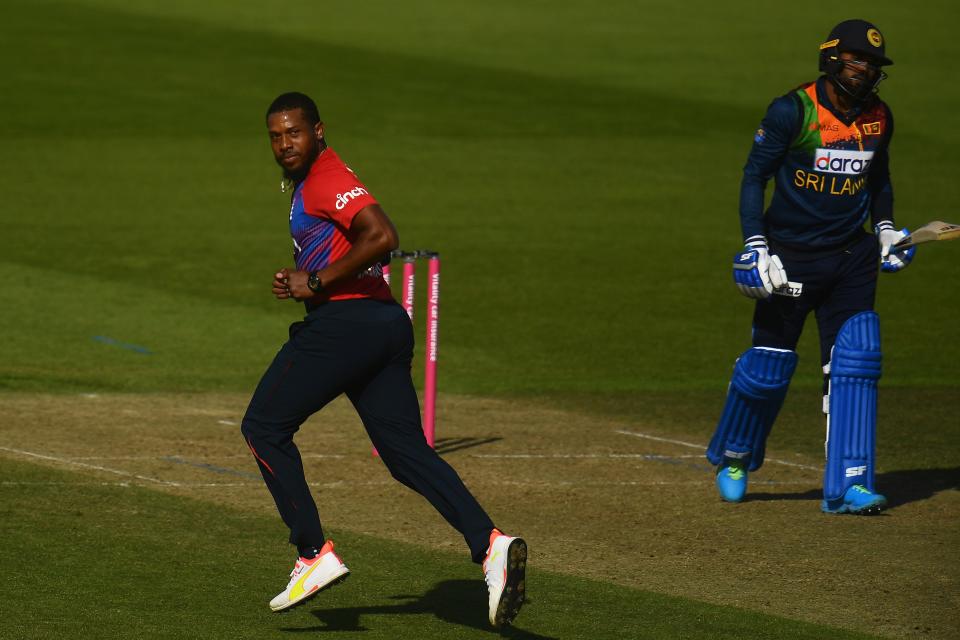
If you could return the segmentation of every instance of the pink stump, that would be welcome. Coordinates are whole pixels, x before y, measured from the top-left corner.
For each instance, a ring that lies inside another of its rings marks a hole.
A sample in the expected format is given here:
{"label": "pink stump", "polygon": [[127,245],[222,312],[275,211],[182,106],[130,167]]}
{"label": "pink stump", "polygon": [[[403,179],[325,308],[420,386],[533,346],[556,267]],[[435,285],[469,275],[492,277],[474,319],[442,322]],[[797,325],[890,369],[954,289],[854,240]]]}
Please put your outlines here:
{"label": "pink stump", "polygon": [[[437,383],[437,363],[439,339],[439,288],[440,266],[439,254],[427,251],[403,252],[394,252],[394,257],[400,257],[404,259],[401,302],[408,316],[413,320],[415,304],[415,261],[420,257],[428,259],[428,293],[426,331],[425,378],[423,406],[423,427],[425,438],[432,448],[435,444],[435,426]],[[384,265],[383,276],[388,285],[390,284],[390,265]],[[374,456],[378,456],[378,451],[374,447],[372,451]]]}
{"label": "pink stump", "polygon": [[416,253],[408,253],[403,256],[403,267],[402,298],[402,304],[410,319],[412,320],[414,316],[415,284]]}
{"label": "pink stump", "polygon": [[439,339],[440,270],[440,263],[439,254],[435,253],[423,252],[424,257],[428,257],[428,295],[426,329],[426,343],[423,430],[428,443],[433,448],[435,440],[435,426],[437,383],[437,370]]}

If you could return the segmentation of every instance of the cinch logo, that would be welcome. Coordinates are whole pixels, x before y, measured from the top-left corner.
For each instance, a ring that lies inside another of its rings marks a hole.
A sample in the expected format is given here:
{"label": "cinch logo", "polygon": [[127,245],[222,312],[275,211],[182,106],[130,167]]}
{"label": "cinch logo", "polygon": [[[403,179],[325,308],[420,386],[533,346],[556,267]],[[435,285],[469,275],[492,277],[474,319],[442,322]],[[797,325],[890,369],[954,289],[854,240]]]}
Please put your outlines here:
{"label": "cinch logo", "polygon": [[861,175],[867,173],[873,157],[874,151],[854,151],[818,148],[814,156],[814,169],[819,172],[854,175]]}
{"label": "cinch logo", "polygon": [[368,191],[361,187],[357,187],[342,194],[337,194],[336,207],[337,210],[343,210],[349,201],[357,197],[364,195],[368,195]]}
{"label": "cinch logo", "polygon": [[856,477],[862,475],[866,472],[866,466],[856,466],[854,467],[849,467],[845,469],[845,476],[848,478]]}

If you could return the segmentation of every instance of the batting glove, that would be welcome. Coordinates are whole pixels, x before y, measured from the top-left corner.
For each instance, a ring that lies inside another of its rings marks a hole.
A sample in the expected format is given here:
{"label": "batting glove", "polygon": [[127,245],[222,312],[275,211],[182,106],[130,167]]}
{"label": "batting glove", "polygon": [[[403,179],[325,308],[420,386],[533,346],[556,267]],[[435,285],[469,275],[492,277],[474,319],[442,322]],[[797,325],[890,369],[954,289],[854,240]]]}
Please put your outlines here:
{"label": "batting glove", "polygon": [[734,257],[733,272],[734,283],[742,294],[750,298],[765,299],[769,297],[775,289],[782,287],[787,284],[788,278],[780,258],[775,255],[770,255],[766,241],[763,236],[753,236],[746,241],[744,250]]}
{"label": "batting glove", "polygon": [[875,225],[874,229],[877,236],[881,251],[881,270],[890,273],[898,272],[910,264],[916,252],[916,246],[901,250],[891,250],[896,243],[909,234],[907,227],[897,232],[891,222],[884,220]]}

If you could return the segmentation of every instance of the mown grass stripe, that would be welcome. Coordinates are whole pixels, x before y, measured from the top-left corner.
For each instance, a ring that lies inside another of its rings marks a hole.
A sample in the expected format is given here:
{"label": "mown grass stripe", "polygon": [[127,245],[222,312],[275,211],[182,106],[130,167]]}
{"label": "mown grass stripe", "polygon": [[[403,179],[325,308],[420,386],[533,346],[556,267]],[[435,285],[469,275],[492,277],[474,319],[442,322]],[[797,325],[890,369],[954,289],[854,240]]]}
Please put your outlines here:
{"label": "mown grass stripe", "polygon": [[[291,634],[325,632],[338,637],[443,639],[493,637],[485,618],[485,588],[480,570],[462,554],[443,552],[344,531],[332,533],[353,574],[349,581],[286,615],[270,614],[265,602],[283,587],[293,558],[278,520],[216,505],[139,488],[70,483],[68,473],[21,462],[7,462],[0,470],[0,529],[4,540],[0,555],[6,578],[0,585],[0,598],[11,615],[0,617],[0,637],[28,639],[55,638],[289,638]],[[718,606],[537,570],[536,545],[532,544],[528,584],[529,602],[505,637],[522,639],[581,638],[720,639],[748,631],[749,638],[868,638],[863,635],[732,608]],[[4,485],[10,477],[37,484]]]}

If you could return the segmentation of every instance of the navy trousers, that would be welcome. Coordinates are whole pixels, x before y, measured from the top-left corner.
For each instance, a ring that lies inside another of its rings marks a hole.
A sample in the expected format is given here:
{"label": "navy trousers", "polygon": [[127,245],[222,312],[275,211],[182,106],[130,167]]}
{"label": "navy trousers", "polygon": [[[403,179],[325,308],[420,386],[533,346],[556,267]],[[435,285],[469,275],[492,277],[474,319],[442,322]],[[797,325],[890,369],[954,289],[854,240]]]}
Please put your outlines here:
{"label": "navy trousers", "polygon": [[370,438],[393,477],[426,498],[448,522],[464,536],[475,563],[483,561],[493,523],[453,469],[427,444],[421,426],[419,402],[410,375],[414,339],[411,322],[402,307],[395,303],[362,299],[329,302],[310,311],[304,321],[291,325],[289,341],[284,344],[261,379],[242,421],[241,432],[253,453],[283,521],[290,529],[290,542],[302,550],[323,546],[324,537],[318,512],[305,478],[301,457],[293,438],[303,421],[342,393],[346,393],[359,415]]}
{"label": "navy trousers", "polygon": [[806,254],[771,245],[771,253],[780,256],[790,280],[803,283],[802,295],[797,298],[789,298],[775,295],[757,302],[753,319],[753,346],[795,350],[808,314],[813,310],[818,325],[822,366],[830,361],[831,350],[841,326],[856,313],[873,310],[879,266],[879,247],[875,236],[864,233],[854,238],[846,247],[826,255]]}

